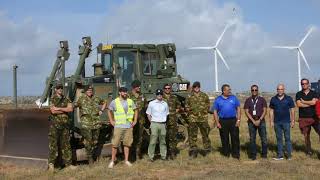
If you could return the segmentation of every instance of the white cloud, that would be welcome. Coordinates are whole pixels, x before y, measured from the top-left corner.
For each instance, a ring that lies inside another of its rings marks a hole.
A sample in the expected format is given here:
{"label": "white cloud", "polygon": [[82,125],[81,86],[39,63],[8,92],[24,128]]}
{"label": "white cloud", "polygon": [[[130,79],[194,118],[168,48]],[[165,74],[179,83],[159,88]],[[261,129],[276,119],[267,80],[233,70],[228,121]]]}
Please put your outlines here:
{"label": "white cloud", "polygon": [[[296,57],[290,52],[285,52],[269,48],[277,42],[281,42],[281,39],[274,39],[273,36],[262,30],[259,25],[244,21],[241,8],[233,3],[224,3],[222,6],[210,0],[204,0],[200,1],[196,0],[180,1],[165,0],[161,1],[155,0],[134,0],[132,1],[125,1],[110,12],[106,21],[106,31],[109,35],[112,43],[158,43],[173,42],[177,44],[178,66],[179,72],[192,81],[197,80],[201,81],[205,90],[213,90],[214,78],[213,53],[203,50],[204,51],[187,50],[187,47],[194,46],[204,46],[213,45],[225,26],[227,22],[235,21],[236,25],[229,29],[226,33],[220,45],[220,49],[232,70],[228,72],[221,62],[219,62],[219,79],[220,85],[223,83],[230,83],[235,91],[246,90],[253,83],[258,83],[266,91],[274,91],[276,84],[283,81],[288,86],[287,90],[294,91],[297,89],[297,72]],[[314,78],[315,74],[319,73],[319,63],[315,63],[315,58],[320,56],[319,52],[311,48],[305,52],[316,73],[307,72],[303,66],[302,72],[304,77]],[[311,37],[306,42],[304,49],[312,43],[317,44],[316,40],[310,41]],[[317,30],[312,38],[317,38],[318,43],[320,38]],[[287,39],[286,35],[277,35],[283,39]],[[237,9],[235,16],[233,8]],[[305,32],[301,32],[303,36]]]}
{"label": "white cloud", "polygon": [[[219,46],[232,71],[228,71],[219,60],[219,83],[230,83],[234,91],[246,90],[253,83],[258,83],[264,91],[274,91],[276,84],[283,81],[291,91],[297,90],[297,69],[296,54],[290,51],[271,49],[271,45],[298,43],[306,31],[302,31],[288,28],[288,32],[294,32],[298,37],[292,37],[285,34],[270,34],[266,32],[257,24],[246,22],[241,7],[234,3],[225,3],[221,5],[211,0],[187,0],[183,1],[163,0],[127,0],[118,4],[108,3],[108,15],[88,12],[81,14],[65,13],[47,16],[35,17],[28,17],[22,21],[11,20],[5,12],[0,11],[0,32],[1,36],[0,49],[0,82],[1,86],[0,95],[10,95],[12,88],[12,74],[11,69],[13,64],[19,64],[19,94],[38,94],[42,92],[46,76],[48,76],[54,62],[58,46],[58,41],[65,39],[69,41],[71,56],[67,64],[67,73],[71,74],[75,70],[78,58],[77,53],[77,47],[81,42],[81,36],[91,35],[94,44],[107,41],[107,34],[110,43],[162,43],[173,42],[177,44],[178,72],[192,81],[201,80],[203,89],[212,91],[214,86],[213,57],[212,52],[190,50],[186,49],[191,46],[205,46],[214,44],[228,21],[234,20],[236,24],[227,31]],[[303,64],[302,75],[315,81],[319,76],[320,66],[318,46],[320,39],[320,33],[317,29],[306,41],[302,48],[313,70],[309,73]],[[94,54],[89,62],[94,62]],[[232,9],[236,8],[236,16]],[[86,67],[92,67],[88,62]]]}
{"label": "white cloud", "polygon": [[12,72],[11,72],[13,64],[17,64],[18,66],[19,94],[35,94],[41,92],[47,74],[50,69],[53,62],[52,60],[55,56],[57,42],[56,41],[59,37],[59,35],[53,32],[47,30],[38,25],[34,24],[31,18],[27,18],[20,22],[11,21],[4,12],[0,12],[0,32],[1,36],[0,49],[0,60],[1,90],[0,95],[10,95],[12,84]]}

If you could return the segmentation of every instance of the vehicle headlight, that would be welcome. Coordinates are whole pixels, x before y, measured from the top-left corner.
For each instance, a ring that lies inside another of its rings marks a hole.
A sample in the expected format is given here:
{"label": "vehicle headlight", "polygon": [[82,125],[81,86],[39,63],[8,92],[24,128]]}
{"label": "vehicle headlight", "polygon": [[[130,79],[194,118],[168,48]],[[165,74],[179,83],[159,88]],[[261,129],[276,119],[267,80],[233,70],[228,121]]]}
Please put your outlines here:
{"label": "vehicle headlight", "polygon": [[179,86],[178,83],[173,83],[172,86],[172,91],[177,92],[179,90]]}

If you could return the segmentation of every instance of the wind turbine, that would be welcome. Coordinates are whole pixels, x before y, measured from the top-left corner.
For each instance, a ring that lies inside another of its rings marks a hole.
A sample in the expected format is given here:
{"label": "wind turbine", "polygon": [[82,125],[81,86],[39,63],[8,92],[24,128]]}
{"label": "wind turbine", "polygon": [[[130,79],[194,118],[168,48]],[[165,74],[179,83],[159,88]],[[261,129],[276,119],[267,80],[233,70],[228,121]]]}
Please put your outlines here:
{"label": "wind turbine", "polygon": [[230,70],[230,69],[227,63],[222,55],[222,54],[218,48],[218,46],[223,36],[226,31],[232,24],[227,24],[224,29],[223,31],[216,42],[217,43],[213,46],[203,47],[192,47],[188,49],[198,49],[213,50],[214,54],[215,74],[215,91],[218,92],[219,92],[218,87],[218,70],[217,63],[218,57],[216,56],[219,56],[228,70]]}
{"label": "wind turbine", "polygon": [[298,46],[273,46],[273,48],[280,48],[284,49],[295,50],[297,51],[298,67],[298,86],[300,91],[301,89],[300,81],[301,79],[301,68],[300,55],[304,61],[305,65],[307,66],[308,70],[310,70],[310,66],[309,65],[301,48],[301,46],[302,46],[304,42],[311,33],[312,32],[314,28],[312,26],[308,31],[304,37],[300,42]]}

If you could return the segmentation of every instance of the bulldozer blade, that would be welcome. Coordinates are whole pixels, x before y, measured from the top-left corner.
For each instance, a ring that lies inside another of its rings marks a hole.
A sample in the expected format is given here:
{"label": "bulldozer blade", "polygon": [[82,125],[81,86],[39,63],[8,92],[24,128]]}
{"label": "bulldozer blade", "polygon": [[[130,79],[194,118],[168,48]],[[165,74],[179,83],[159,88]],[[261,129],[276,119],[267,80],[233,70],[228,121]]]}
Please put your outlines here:
{"label": "bulldozer blade", "polygon": [[42,110],[35,109],[31,110],[8,110],[0,112],[0,160],[7,162],[13,162],[16,164],[42,164],[42,165],[47,163],[48,151],[48,117],[49,113]]}

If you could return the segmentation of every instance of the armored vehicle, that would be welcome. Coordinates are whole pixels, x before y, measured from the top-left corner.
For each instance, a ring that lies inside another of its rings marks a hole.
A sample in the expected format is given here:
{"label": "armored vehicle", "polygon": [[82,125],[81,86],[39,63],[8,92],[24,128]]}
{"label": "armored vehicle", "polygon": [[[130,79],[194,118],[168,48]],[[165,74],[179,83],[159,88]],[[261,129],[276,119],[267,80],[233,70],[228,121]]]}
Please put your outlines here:
{"label": "armored vehicle", "polygon": [[[118,95],[118,89],[121,87],[127,87],[130,91],[132,81],[137,80],[141,80],[141,91],[149,101],[153,99],[155,90],[163,87],[164,84],[171,83],[173,91],[183,103],[188,93],[190,82],[177,74],[176,54],[175,53],[176,49],[175,44],[170,43],[166,44],[100,44],[93,49],[90,37],[82,37],[82,45],[79,46],[79,61],[75,72],[69,77],[65,77],[65,63],[70,57],[68,41],[60,41],[60,47],[57,53],[57,57],[50,74],[46,81],[46,85],[41,98],[37,101],[37,105],[41,108],[45,108],[51,105],[48,101],[54,92],[54,88],[58,82],[62,82],[65,95],[74,103],[83,92],[84,86],[89,85],[93,85],[95,95],[107,100],[108,103]],[[85,151],[83,147],[81,135],[79,130],[80,126],[79,121],[80,115],[77,107],[70,115],[72,122],[71,143],[74,154],[75,160],[80,161],[87,159]],[[109,143],[113,128],[108,122],[108,118],[105,111],[100,118],[102,126],[100,140],[100,146],[99,150],[101,155],[106,155],[110,153],[111,147]],[[96,49],[97,57],[96,63],[92,64],[94,76],[86,76],[85,64],[92,51]],[[42,145],[41,148],[47,148],[47,145]],[[47,133],[41,136],[47,137]]]}

